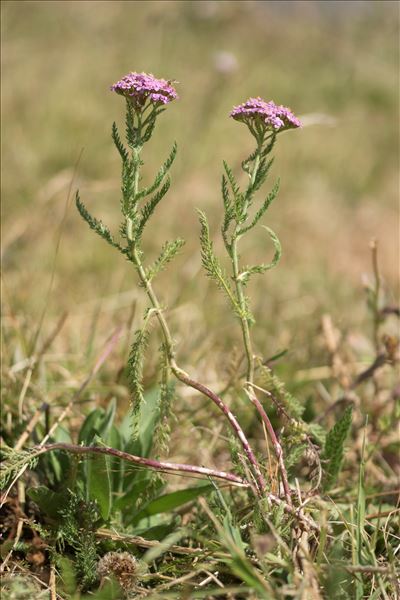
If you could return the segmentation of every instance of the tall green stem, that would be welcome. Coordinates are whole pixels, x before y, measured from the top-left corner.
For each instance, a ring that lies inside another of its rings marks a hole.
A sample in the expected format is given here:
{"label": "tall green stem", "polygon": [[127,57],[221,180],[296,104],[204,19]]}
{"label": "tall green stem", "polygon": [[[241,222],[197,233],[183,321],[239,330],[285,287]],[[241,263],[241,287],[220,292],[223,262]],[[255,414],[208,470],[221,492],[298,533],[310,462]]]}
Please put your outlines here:
{"label": "tall green stem", "polygon": [[[250,333],[250,328],[248,319],[246,315],[247,312],[246,301],[242,282],[239,276],[239,267],[238,244],[240,237],[238,234],[242,224],[237,224],[233,235],[231,247],[231,252],[233,271],[233,276],[238,300],[241,312],[240,320],[247,362],[246,380],[250,383],[253,383],[254,377],[254,358]],[[251,177],[249,187],[253,186],[260,162],[260,156],[262,140],[259,140],[257,148],[257,152]],[[247,212],[247,205],[245,205],[244,212]]]}
{"label": "tall green stem", "polygon": [[231,248],[232,254],[233,274],[237,296],[241,312],[240,320],[246,356],[247,362],[247,367],[246,378],[248,382],[253,383],[254,375],[254,359],[250,334],[250,329],[248,320],[246,316],[246,301],[242,283],[239,277],[239,270],[237,246],[239,238],[235,233]]}
{"label": "tall green stem", "polygon": [[[162,309],[141,261],[140,252],[132,236],[129,240],[132,261],[138,274],[139,278],[156,313],[157,318],[162,331],[167,351],[168,360],[171,370],[178,380],[186,385],[195,389],[213,401],[224,414],[241,443],[255,477],[257,494],[262,495],[265,488],[265,481],[257,460],[251,447],[241,427],[236,418],[220,397],[204,385],[191,378],[188,374],[177,365],[175,358],[174,346],[172,336],[165,318],[163,314]],[[133,151],[136,153],[137,163],[135,174],[134,187],[134,198],[136,198],[138,191],[140,163],[139,155],[140,149]],[[127,230],[129,231],[129,222]]]}

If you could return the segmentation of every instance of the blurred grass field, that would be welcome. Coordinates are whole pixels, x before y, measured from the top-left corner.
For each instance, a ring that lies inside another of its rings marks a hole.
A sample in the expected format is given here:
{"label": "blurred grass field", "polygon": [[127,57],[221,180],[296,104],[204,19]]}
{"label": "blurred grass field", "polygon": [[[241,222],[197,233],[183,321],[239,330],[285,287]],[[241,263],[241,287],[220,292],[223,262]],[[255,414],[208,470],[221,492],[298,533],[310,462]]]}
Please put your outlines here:
{"label": "blurred grass field", "polygon": [[[120,162],[109,135],[113,119],[122,125],[124,102],[109,91],[109,85],[131,70],[153,72],[156,76],[177,79],[180,98],[160,119],[158,128],[145,153],[145,174],[150,178],[177,139],[180,153],[173,169],[173,186],[153,222],[153,237],[144,241],[150,257],[166,239],[179,235],[188,241],[174,269],[164,273],[160,289],[167,306],[173,306],[172,318],[180,353],[189,364],[207,353],[207,363],[231,344],[240,341],[239,332],[216,289],[204,276],[200,263],[196,206],[207,211],[218,250],[223,250],[218,235],[221,216],[220,178],[223,158],[232,164],[237,172],[252,142],[245,128],[227,117],[232,106],[255,94],[289,106],[297,115],[321,122],[280,138],[269,187],[281,176],[281,192],[268,214],[267,224],[279,234],[285,254],[279,268],[258,279],[251,289],[258,325],[254,333],[258,351],[266,357],[285,347],[290,348],[292,359],[308,366],[321,364],[317,353],[309,347],[319,328],[320,315],[328,311],[343,329],[360,324],[366,316],[362,277],[371,272],[369,240],[378,238],[381,272],[394,300],[398,291],[399,240],[397,167],[399,159],[397,13],[395,2],[3,2],[2,168],[3,202],[3,297],[6,317],[15,318],[28,331],[35,328],[45,307],[44,332],[48,331],[64,310],[70,315],[57,343],[61,352],[82,354],[93,329],[106,332],[128,315],[133,301],[138,302],[134,319],[139,320],[144,299],[127,264],[87,230],[70,201],[77,186],[91,213],[118,228]],[[273,254],[261,229],[242,249],[247,261]]]}

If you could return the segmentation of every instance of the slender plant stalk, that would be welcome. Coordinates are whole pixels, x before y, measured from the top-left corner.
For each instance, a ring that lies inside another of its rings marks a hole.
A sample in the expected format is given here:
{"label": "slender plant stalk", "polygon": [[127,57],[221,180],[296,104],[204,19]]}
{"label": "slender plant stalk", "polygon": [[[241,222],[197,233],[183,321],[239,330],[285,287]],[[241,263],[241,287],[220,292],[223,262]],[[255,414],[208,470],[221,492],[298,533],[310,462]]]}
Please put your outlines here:
{"label": "slender plant stalk", "polygon": [[[252,383],[254,378],[254,359],[250,334],[250,330],[248,320],[244,314],[240,318],[243,339],[247,362],[246,380]],[[242,283],[239,277],[239,271],[237,245],[239,238],[235,233],[232,243],[232,256],[233,274],[239,305],[243,313],[245,310],[245,300]]]}
{"label": "slender plant stalk", "polygon": [[[235,228],[232,238],[231,247],[231,255],[234,279],[238,302],[241,310],[240,320],[244,345],[247,361],[247,371],[246,373],[247,385],[253,386],[255,368],[249,322],[246,316],[246,303],[242,281],[239,275],[240,271],[239,267],[238,246],[241,225],[238,223]],[[283,458],[283,450],[269,418],[261,403],[255,395],[253,387],[249,387],[248,395],[258,412],[265,425],[276,455],[280,472],[285,495],[288,505],[292,504],[291,494],[286,469]],[[249,190],[254,184],[255,180],[260,163],[260,159],[262,147],[264,140],[263,136],[257,137],[257,146],[253,169],[250,177]],[[247,206],[245,203],[243,211],[247,212]]]}
{"label": "slender plant stalk", "polygon": [[[239,268],[238,245],[240,237],[239,231],[241,226],[237,223],[232,239],[231,248],[231,252],[233,271],[233,276],[238,300],[241,311],[241,315],[240,319],[243,339],[247,362],[247,369],[246,378],[248,382],[253,383],[254,375],[254,358],[250,333],[250,329],[248,320],[245,315],[245,303],[246,305],[242,282],[239,276]],[[254,165],[250,181],[250,187],[254,184],[255,179],[260,162],[260,155],[263,139],[259,139],[257,149]],[[245,206],[243,211],[247,211],[247,206]]]}
{"label": "slender plant stalk", "polygon": [[[30,460],[45,453],[60,450],[77,454],[103,454],[116,457],[129,462],[159,471],[182,473],[188,473],[194,475],[202,475],[213,478],[219,479],[237,487],[250,487],[251,484],[232,473],[191,465],[158,461],[137,456],[106,446],[83,446],[59,442],[42,446],[33,447],[30,456]],[[319,526],[312,518],[305,515],[301,512],[301,509],[297,509],[274,494],[264,491],[264,497],[273,504],[282,508],[284,512],[300,520],[305,526],[314,531],[319,531]]]}
{"label": "slender plant stalk", "polygon": [[261,418],[264,423],[274,449],[275,454],[277,458],[283,486],[286,499],[289,505],[292,505],[291,491],[289,486],[287,473],[283,457],[283,452],[282,447],[279,441],[269,418],[261,403],[256,396],[252,388],[248,393],[249,398],[254,405]]}
{"label": "slender plant stalk", "polygon": [[376,239],[373,239],[370,244],[371,251],[372,255],[372,262],[374,277],[374,282],[372,306],[373,318],[373,332],[374,342],[377,354],[379,354],[379,348],[380,344],[379,339],[379,330],[381,318],[379,307],[380,303],[380,297],[381,279],[379,271],[378,256],[378,244]]}
{"label": "slender plant stalk", "polygon": [[234,474],[209,468],[177,463],[163,462],[137,456],[106,446],[83,446],[65,443],[55,443],[33,448],[31,457],[38,456],[44,453],[56,450],[64,450],[71,453],[80,454],[104,454],[109,456],[113,456],[132,463],[160,471],[166,472],[178,472],[203,475],[209,477],[220,479],[241,487],[249,487],[250,484]]}
{"label": "slender plant stalk", "polygon": [[261,494],[265,488],[265,481],[253,451],[243,431],[236,418],[220,397],[204,385],[191,378],[189,375],[178,366],[175,359],[174,346],[171,334],[157,297],[140,260],[139,253],[132,242],[132,259],[141,282],[144,287],[153,307],[156,311],[156,315],[162,331],[167,350],[167,354],[171,370],[178,380],[186,385],[195,389],[213,401],[227,418],[232,428],[239,439],[251,466],[256,478],[258,492]]}

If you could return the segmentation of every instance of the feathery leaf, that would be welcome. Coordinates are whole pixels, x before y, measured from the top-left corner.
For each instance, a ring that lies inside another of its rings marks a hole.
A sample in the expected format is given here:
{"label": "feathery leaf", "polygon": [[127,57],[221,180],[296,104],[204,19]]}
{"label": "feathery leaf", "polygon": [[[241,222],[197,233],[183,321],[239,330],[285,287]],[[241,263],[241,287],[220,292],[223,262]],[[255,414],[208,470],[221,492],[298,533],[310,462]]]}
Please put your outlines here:
{"label": "feathery leaf", "polygon": [[129,156],[127,151],[122,142],[119,134],[117,126],[115,122],[113,122],[112,129],[112,138],[117,149],[120,155],[123,162],[123,163],[127,162]]}
{"label": "feathery leaf", "polygon": [[237,301],[233,291],[227,279],[226,275],[219,262],[214,252],[213,245],[210,239],[209,227],[206,216],[201,210],[197,209],[201,226],[200,238],[202,263],[207,275],[215,281],[217,285],[227,296],[231,302],[236,313],[241,316],[243,312],[240,307]]}
{"label": "feathery leaf", "polygon": [[144,206],[141,211],[141,217],[137,229],[136,234],[136,238],[140,239],[143,233],[144,228],[147,222],[153,213],[158,204],[168,191],[170,186],[171,181],[168,176],[164,184],[160,189]]}
{"label": "feathery leaf", "polygon": [[177,152],[177,145],[175,141],[168,157],[159,170],[153,182],[149,187],[145,188],[139,192],[137,196],[137,200],[138,200],[151,194],[157,189],[170,169],[175,159]]}
{"label": "feathery leaf", "polygon": [[145,401],[143,393],[142,376],[144,355],[148,342],[148,333],[144,328],[136,331],[134,341],[131,348],[127,366],[127,374],[132,400],[132,429],[133,439],[136,440],[139,434],[139,423],[140,413],[142,406]]}
{"label": "feathery leaf", "polygon": [[83,219],[88,223],[89,227],[93,230],[105,240],[112,246],[119,249],[122,253],[126,254],[126,250],[117,243],[114,239],[111,233],[107,227],[100,221],[91,215],[87,210],[85,206],[80,199],[78,190],[76,193],[76,205],[79,212]]}
{"label": "feathery leaf", "polygon": [[163,245],[162,250],[160,255],[152,265],[146,269],[147,280],[151,281],[154,277],[154,276],[164,269],[167,264],[177,255],[185,243],[185,241],[179,238],[176,240],[171,242],[167,242]]}
{"label": "feathery leaf", "polygon": [[238,235],[242,235],[254,227],[259,221],[265,213],[274,199],[275,199],[278,193],[280,181],[278,180],[258,211],[256,213],[251,223],[247,226],[241,229],[238,233]]}
{"label": "feathery leaf", "polygon": [[344,452],[344,445],[352,423],[352,406],[348,406],[341,417],[327,434],[322,458],[327,462],[324,471],[324,479],[323,486],[325,490],[329,490],[336,481],[341,469]]}
{"label": "feathery leaf", "polygon": [[242,281],[243,285],[247,284],[251,275],[256,274],[262,274],[269,270],[277,265],[281,257],[282,251],[280,242],[278,238],[274,232],[270,228],[263,226],[267,231],[271,238],[275,248],[275,253],[273,258],[271,262],[253,266],[247,266],[241,271],[238,278]]}

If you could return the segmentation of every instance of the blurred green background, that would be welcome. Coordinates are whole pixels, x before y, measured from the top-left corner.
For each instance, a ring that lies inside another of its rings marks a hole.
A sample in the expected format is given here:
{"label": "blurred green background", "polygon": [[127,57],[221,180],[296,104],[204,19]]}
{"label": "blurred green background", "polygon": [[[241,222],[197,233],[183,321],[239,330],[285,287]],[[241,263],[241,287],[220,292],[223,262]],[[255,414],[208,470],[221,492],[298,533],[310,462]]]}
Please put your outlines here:
{"label": "blurred green background", "polygon": [[[88,230],[78,215],[68,190],[78,188],[90,211],[114,228],[119,226],[120,163],[109,133],[113,119],[123,126],[124,102],[108,88],[128,71],[144,71],[175,80],[180,97],[160,118],[157,130],[144,152],[144,176],[150,179],[176,139],[180,152],[172,171],[173,185],[152,223],[152,233],[144,241],[150,258],[165,241],[179,235],[187,240],[183,253],[156,285],[166,305],[174,307],[170,314],[183,362],[210,361],[209,349],[217,353],[241,338],[239,328],[227,311],[225,301],[205,277],[200,264],[196,206],[207,211],[218,252],[224,252],[218,235],[221,218],[220,176],[224,158],[240,173],[240,162],[252,148],[252,140],[244,126],[227,117],[232,106],[256,95],[287,105],[308,124],[303,130],[285,133],[279,139],[268,187],[280,176],[281,192],[264,221],[280,236],[284,253],[280,267],[255,280],[249,291],[259,326],[255,330],[257,349],[265,357],[286,346],[305,363],[313,360],[308,349],[319,327],[319,315],[330,311],[341,327],[351,327],[365,318],[363,278],[371,272],[369,240],[378,237],[381,271],[393,302],[398,289],[398,219],[399,101],[398,4],[394,2],[307,2],[174,1],[144,2],[2,2],[3,73],[2,77],[3,295],[7,314],[35,324],[46,306],[45,328],[65,310],[71,315],[60,346],[80,352],[95,316],[100,331],[126,319],[133,301],[137,303],[134,319],[138,324],[145,301],[128,264]],[[264,260],[273,254],[270,244],[261,229],[242,246],[243,261]]]}

